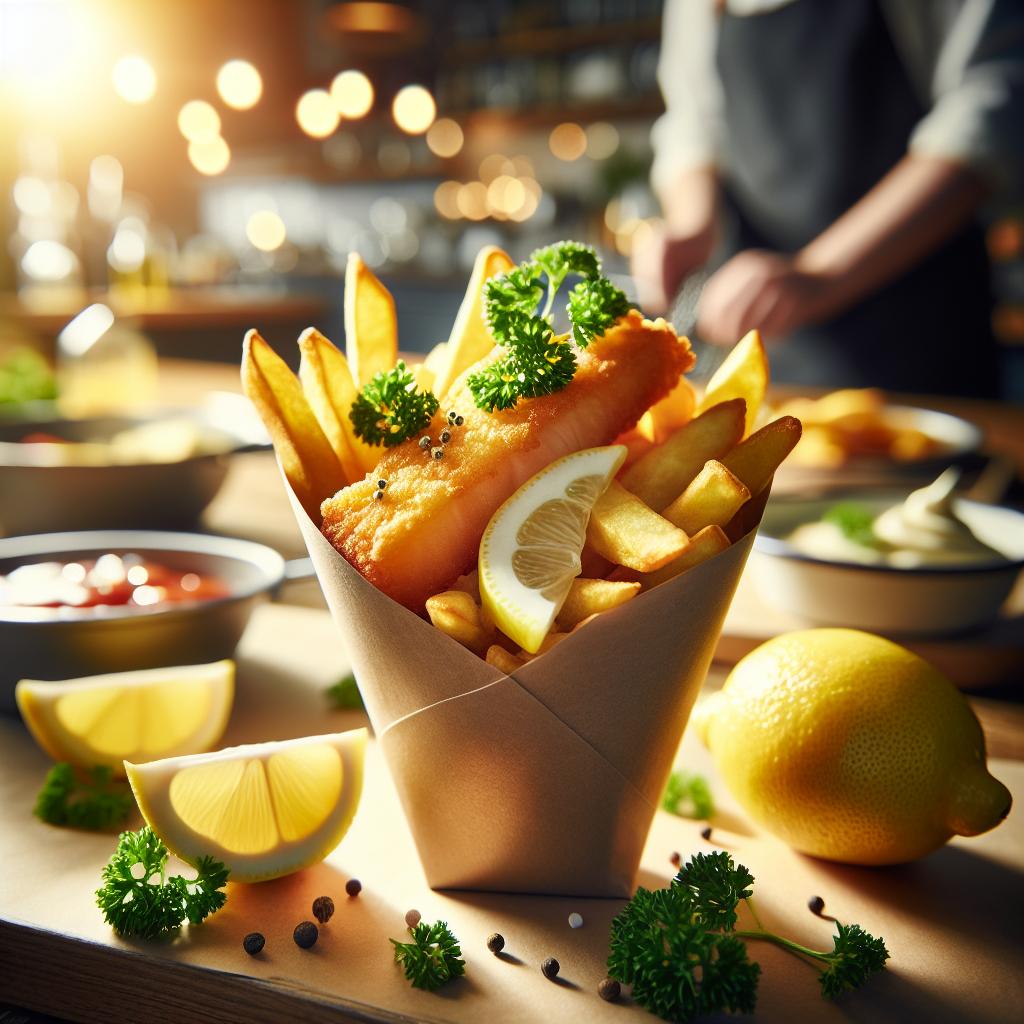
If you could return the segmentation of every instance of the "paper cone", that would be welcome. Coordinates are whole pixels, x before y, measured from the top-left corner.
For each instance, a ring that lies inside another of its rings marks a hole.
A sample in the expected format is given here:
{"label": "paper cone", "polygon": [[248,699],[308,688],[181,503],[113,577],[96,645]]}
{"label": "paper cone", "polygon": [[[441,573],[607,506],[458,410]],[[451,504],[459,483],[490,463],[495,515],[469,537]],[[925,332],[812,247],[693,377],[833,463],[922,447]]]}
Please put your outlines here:
{"label": "paper cone", "polygon": [[329,606],[345,642],[368,712],[395,783],[430,887],[597,897],[629,897],[649,829],[690,712],[705,677],[727,611],[753,542],[753,528],[718,556],[598,618],[508,677],[367,582],[325,539],[292,495],[293,506]]}

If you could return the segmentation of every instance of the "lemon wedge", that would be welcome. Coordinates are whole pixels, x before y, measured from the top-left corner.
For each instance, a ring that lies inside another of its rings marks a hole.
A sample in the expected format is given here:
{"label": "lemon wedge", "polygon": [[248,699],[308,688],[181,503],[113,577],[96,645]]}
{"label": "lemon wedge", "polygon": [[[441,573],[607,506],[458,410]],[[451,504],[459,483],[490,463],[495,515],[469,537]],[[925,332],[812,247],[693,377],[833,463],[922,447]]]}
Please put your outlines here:
{"label": "lemon wedge", "polygon": [[499,628],[529,653],[536,653],[565,600],[574,578],[581,573],[581,553],[592,508],[626,458],[627,448],[621,444],[579,451],[562,457],[528,480],[495,512],[481,539],[479,559],[481,601]]}
{"label": "lemon wedge", "polygon": [[124,763],[127,775],[142,815],[171,852],[190,863],[207,854],[229,867],[231,881],[256,882],[288,874],[323,860],[340,842],[350,825],[360,801],[367,730],[363,728],[340,733],[228,748],[212,753],[171,758],[143,764]]}
{"label": "lemon wedge", "polygon": [[231,660],[222,660],[214,663],[118,673],[52,682],[24,679],[16,685],[15,697],[24,721],[39,745],[55,759],[83,767],[108,764],[117,775],[123,775],[123,760],[139,761],[205,751],[216,745],[223,734],[233,702],[235,666]]}

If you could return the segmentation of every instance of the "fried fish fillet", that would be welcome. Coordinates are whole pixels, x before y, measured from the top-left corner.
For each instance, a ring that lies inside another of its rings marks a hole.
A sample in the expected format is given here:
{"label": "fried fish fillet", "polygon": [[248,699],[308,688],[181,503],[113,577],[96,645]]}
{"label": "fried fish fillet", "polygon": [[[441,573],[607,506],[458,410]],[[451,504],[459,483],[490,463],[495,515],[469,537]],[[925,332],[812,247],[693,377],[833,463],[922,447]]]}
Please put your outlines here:
{"label": "fried fish fillet", "polygon": [[[681,374],[696,362],[687,340],[678,338],[668,323],[646,321],[634,310],[580,354],[576,375],[567,387],[553,394],[521,401],[513,409],[492,413],[477,408],[466,385],[467,375],[485,363],[469,369],[453,385],[427,430],[435,447],[452,408],[465,419],[462,427],[453,427],[442,459],[434,460],[416,436],[385,452],[374,471],[322,503],[323,533],[340,553],[377,588],[419,614],[427,599],[474,566],[482,533],[495,510],[525,481],[563,454],[610,443],[675,386]],[[381,501],[372,497],[381,479],[388,481]]]}

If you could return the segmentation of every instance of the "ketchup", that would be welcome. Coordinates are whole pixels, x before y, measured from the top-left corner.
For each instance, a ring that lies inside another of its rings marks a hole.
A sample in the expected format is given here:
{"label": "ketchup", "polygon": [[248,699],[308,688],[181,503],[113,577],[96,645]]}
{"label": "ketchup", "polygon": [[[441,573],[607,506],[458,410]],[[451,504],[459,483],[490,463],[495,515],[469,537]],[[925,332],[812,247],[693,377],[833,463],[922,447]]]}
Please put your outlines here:
{"label": "ketchup", "polygon": [[64,563],[55,561],[35,563],[18,567],[5,576],[0,575],[0,606],[48,608],[95,608],[103,606],[118,606],[137,609],[153,608],[161,605],[202,601],[228,596],[230,592],[225,583],[215,576],[165,566],[134,554],[119,555],[107,553],[94,560],[83,560]]}

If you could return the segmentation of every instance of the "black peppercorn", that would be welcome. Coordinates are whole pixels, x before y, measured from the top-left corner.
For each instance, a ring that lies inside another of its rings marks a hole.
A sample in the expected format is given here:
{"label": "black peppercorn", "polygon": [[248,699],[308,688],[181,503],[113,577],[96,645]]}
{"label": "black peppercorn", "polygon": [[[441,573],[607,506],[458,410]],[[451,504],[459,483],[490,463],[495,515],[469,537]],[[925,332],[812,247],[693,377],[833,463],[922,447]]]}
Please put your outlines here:
{"label": "black peppercorn", "polygon": [[542,972],[546,978],[552,980],[556,978],[560,969],[560,965],[556,958],[548,957],[542,962],[541,967]]}
{"label": "black peppercorn", "polygon": [[246,935],[243,940],[243,947],[246,953],[252,956],[258,955],[263,949],[265,945],[265,939],[264,935],[258,932],[253,932]]}
{"label": "black peppercorn", "polygon": [[442,459],[444,455],[444,451],[442,447],[435,447],[431,449],[430,454],[434,460],[438,460]]}
{"label": "black peppercorn", "polygon": [[619,982],[612,978],[607,977],[598,984],[598,993],[601,999],[605,1001],[612,1002],[616,1001],[619,997],[621,993],[621,987]]}
{"label": "black peppercorn", "polygon": [[807,904],[808,908],[814,915],[820,915],[823,911],[825,907],[825,902],[822,897],[816,895],[809,898]]}
{"label": "black peppercorn", "polygon": [[488,936],[486,944],[489,951],[493,953],[499,953],[504,948],[505,942],[504,937],[499,933],[495,932]]}
{"label": "black peppercorn", "polygon": [[446,444],[450,441],[452,436],[450,431],[446,429],[441,431],[439,436],[442,444]]}
{"label": "black peppercorn", "polygon": [[671,864],[676,867],[679,867],[681,863],[681,855],[677,850],[671,853],[669,860]]}
{"label": "black peppercorn", "polygon": [[361,892],[362,886],[361,882],[355,878],[347,880],[345,887],[345,891],[349,897],[355,897]]}
{"label": "black peppercorn", "polygon": [[701,837],[705,840],[710,841],[712,834],[712,829],[709,825],[701,830]]}
{"label": "black peppercorn", "polygon": [[373,498],[378,501],[383,499],[384,495],[384,491],[379,489],[374,491]]}
{"label": "black peppercorn", "polygon": [[328,896],[320,896],[313,901],[312,908],[312,912],[314,916],[321,925],[327,923],[334,914],[335,908],[332,898]]}
{"label": "black peppercorn", "polygon": [[455,410],[450,410],[447,415],[448,422],[453,424],[456,420],[458,415]]}
{"label": "black peppercorn", "polygon": [[418,443],[420,448],[424,450],[430,448],[432,441],[431,437],[429,435],[425,435],[420,438]]}
{"label": "black peppercorn", "polygon": [[382,478],[377,481],[377,485],[378,489],[383,490],[386,488],[388,481]]}
{"label": "black peppercorn", "polygon": [[312,921],[303,921],[295,927],[293,934],[293,938],[295,942],[300,948],[307,949],[311,948],[317,941],[319,932],[317,927]]}
{"label": "black peppercorn", "polygon": [[464,423],[464,417],[458,414],[453,421],[455,426],[462,426]]}

